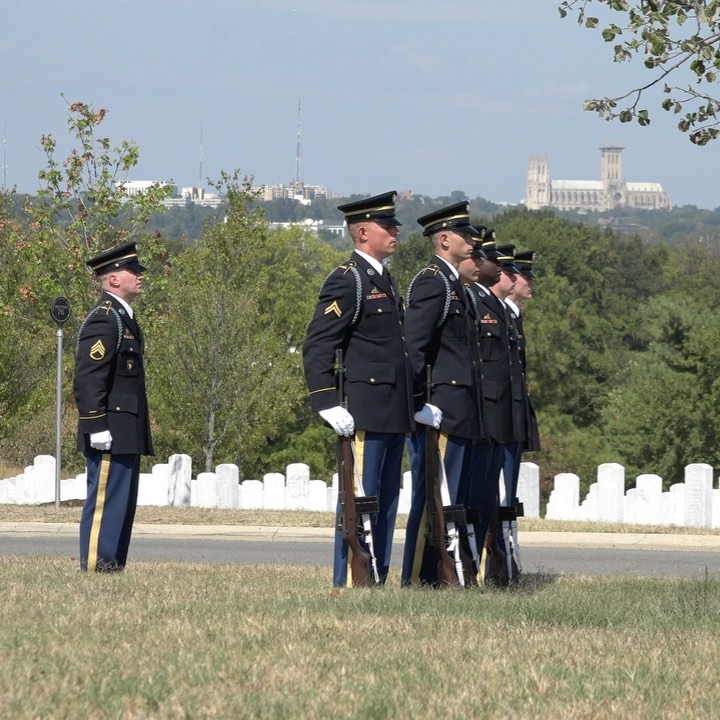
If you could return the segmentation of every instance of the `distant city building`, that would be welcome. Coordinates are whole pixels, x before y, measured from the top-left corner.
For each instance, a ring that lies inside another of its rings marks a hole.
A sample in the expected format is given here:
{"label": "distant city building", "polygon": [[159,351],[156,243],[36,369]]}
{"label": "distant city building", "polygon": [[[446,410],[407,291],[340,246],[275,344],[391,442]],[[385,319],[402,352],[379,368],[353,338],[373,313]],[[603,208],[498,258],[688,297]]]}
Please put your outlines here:
{"label": "distant city building", "polygon": [[[172,190],[171,197],[163,201],[163,205],[167,207],[183,207],[189,204],[193,204],[206,207],[217,207],[221,205],[224,200],[219,196],[212,193],[207,193],[204,189],[195,187],[183,187],[179,188],[175,185],[171,185]],[[122,183],[122,190],[129,196],[133,196],[144,193],[151,187],[157,185],[164,187],[170,184],[162,181],[133,180]]]}
{"label": "distant city building", "polygon": [[206,207],[218,208],[223,202],[223,198],[216,194],[206,192],[204,189],[196,187],[182,187],[178,192],[174,192],[172,197],[162,202],[167,207],[183,207],[190,204]]}
{"label": "distant city building", "polygon": [[344,237],[346,233],[346,224],[327,224],[322,220],[305,219],[301,221],[275,222],[270,222],[268,226],[272,229],[285,229],[293,227],[300,227],[318,234],[320,230],[336,235],[340,237]]}
{"label": "distant city building", "polygon": [[263,201],[271,201],[281,199],[290,199],[305,205],[310,205],[314,199],[328,199],[333,196],[327,187],[319,185],[307,185],[300,182],[296,182],[288,185],[278,184],[264,185],[254,189],[260,191],[260,196]]}
{"label": "distant city building", "polygon": [[623,175],[622,158],[622,146],[605,144],[600,148],[601,154],[600,180],[551,180],[547,157],[538,155],[531,156],[528,168],[525,205],[530,210],[549,208],[565,211],[587,211],[600,212],[621,208],[630,208],[648,210],[672,210],[672,201],[659,182],[625,182]]}

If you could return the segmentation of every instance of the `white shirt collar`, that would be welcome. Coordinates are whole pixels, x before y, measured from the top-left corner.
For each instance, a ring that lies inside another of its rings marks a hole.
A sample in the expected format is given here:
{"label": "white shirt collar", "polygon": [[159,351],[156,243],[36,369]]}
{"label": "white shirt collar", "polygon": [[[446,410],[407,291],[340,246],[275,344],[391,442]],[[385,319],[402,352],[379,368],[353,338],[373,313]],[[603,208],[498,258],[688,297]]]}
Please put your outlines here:
{"label": "white shirt collar", "polygon": [[446,260],[440,256],[436,256],[445,263],[450,269],[454,275],[456,279],[459,279],[459,271],[451,264]]}
{"label": "white shirt collar", "polygon": [[109,294],[119,302],[126,310],[130,318],[133,319],[133,311],[130,305],[124,300],[115,294],[109,291],[105,291]]}
{"label": "white shirt collar", "polygon": [[520,315],[520,310],[518,306],[517,306],[515,302],[508,298],[506,298],[505,301],[506,305],[509,306],[516,316],[519,317]]}
{"label": "white shirt collar", "polygon": [[367,254],[355,248],[354,251],[371,264],[374,269],[382,276],[384,269],[384,267],[381,262]]}

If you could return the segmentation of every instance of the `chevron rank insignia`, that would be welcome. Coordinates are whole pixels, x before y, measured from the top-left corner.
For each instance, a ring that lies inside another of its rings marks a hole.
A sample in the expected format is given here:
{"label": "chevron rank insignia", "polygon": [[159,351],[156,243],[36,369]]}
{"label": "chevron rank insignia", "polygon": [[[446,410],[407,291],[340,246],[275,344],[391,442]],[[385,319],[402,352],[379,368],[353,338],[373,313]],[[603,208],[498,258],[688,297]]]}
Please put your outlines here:
{"label": "chevron rank insignia", "polygon": [[327,315],[332,313],[336,314],[339,319],[342,314],[342,312],[339,307],[337,301],[333,301],[330,305],[325,308],[324,314]]}
{"label": "chevron rank insignia", "polygon": [[90,353],[89,355],[91,359],[98,361],[103,359],[105,355],[106,351],[105,347],[102,340],[98,340],[90,349]]}

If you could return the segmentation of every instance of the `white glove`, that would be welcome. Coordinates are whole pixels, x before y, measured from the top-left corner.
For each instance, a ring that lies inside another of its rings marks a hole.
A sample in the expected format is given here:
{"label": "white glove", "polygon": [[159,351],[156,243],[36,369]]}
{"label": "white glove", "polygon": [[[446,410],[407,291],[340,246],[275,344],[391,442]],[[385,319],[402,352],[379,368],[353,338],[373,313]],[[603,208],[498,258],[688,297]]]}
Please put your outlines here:
{"label": "white glove", "polygon": [[417,422],[427,425],[432,425],[435,429],[439,429],[442,421],[442,411],[432,404],[426,403],[421,410],[415,413],[414,417]]}
{"label": "white glove", "polygon": [[353,434],[355,427],[353,418],[346,409],[340,406],[334,407],[319,411],[319,415],[327,422],[338,435],[349,436]]}
{"label": "white glove", "polygon": [[90,434],[90,446],[96,449],[106,451],[111,449],[112,437],[109,430],[102,431]]}

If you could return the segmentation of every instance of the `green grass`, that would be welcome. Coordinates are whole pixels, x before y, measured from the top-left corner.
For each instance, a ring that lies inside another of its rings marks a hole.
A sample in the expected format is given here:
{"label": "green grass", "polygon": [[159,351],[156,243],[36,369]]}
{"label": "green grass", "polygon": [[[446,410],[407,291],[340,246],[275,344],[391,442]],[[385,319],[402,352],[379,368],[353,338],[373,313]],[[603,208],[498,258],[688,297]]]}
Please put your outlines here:
{"label": "green grass", "polygon": [[3,616],[0,626],[0,718],[29,718],[544,718],[641,719],[717,717],[720,712],[720,681],[715,670],[720,649],[720,580],[663,580],[530,575],[512,590],[332,589],[329,568],[210,566],[134,562],[124,575],[82,575],[70,559],[0,558]]}

